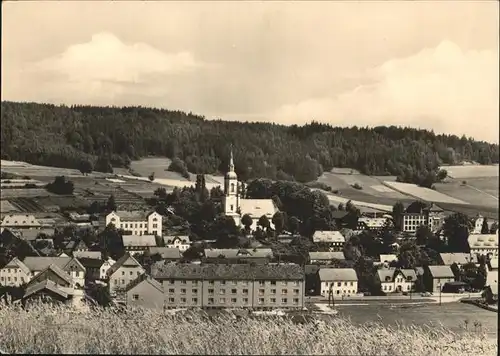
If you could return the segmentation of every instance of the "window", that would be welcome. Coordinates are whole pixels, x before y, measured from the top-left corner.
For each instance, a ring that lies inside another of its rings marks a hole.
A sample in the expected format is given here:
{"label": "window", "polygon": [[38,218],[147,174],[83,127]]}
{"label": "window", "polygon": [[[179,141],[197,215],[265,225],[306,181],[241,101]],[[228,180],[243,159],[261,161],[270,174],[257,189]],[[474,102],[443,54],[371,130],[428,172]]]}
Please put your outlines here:
{"label": "window", "polygon": [[341,286],[341,282],[338,282],[337,285],[339,288]]}
{"label": "window", "polygon": [[133,274],[133,271],[130,271],[130,276],[134,275]]}
{"label": "window", "polygon": [[199,291],[195,288],[193,289],[192,290],[192,294],[197,294],[198,292]]}
{"label": "window", "polygon": [[220,289],[220,294],[223,295],[225,294],[225,289]]}
{"label": "window", "polygon": [[276,289],[271,289],[271,294],[276,294]]}
{"label": "window", "polygon": [[284,286],[288,285],[287,284],[287,281],[282,281],[281,285],[282,284]]}
{"label": "window", "polygon": [[281,301],[283,303],[287,303],[287,298],[282,298]]}
{"label": "window", "polygon": [[199,285],[198,284],[198,282],[199,281],[196,280],[192,281],[192,285],[195,286]]}
{"label": "window", "polygon": [[214,304],[214,298],[208,298],[208,304]]}
{"label": "window", "polygon": [[78,278],[79,278],[79,271],[75,271],[75,277]]}
{"label": "window", "polygon": [[141,275],[140,274],[140,271],[137,271],[137,276]]}
{"label": "window", "polygon": [[237,299],[235,298],[231,298],[231,303],[236,303],[237,301]]}
{"label": "window", "polygon": [[213,295],[214,293],[214,289],[208,289],[208,293]]}
{"label": "window", "polygon": [[264,289],[259,289],[259,295],[264,295],[265,291]]}
{"label": "window", "polygon": [[353,286],[353,282],[350,282],[350,286]]}
{"label": "window", "polygon": [[170,290],[169,288],[169,293],[175,293],[175,291],[172,287]]}
{"label": "window", "polygon": [[221,286],[222,285],[225,285],[227,283],[224,281],[220,281]]}
{"label": "window", "polygon": [[248,289],[243,289],[242,291],[244,295],[247,295],[248,293]]}
{"label": "window", "polygon": [[259,286],[264,286],[264,283],[266,282],[262,281],[259,281]]}
{"label": "window", "polygon": [[125,274],[125,271],[122,271],[122,276],[126,275]]}
{"label": "window", "polygon": [[344,286],[347,286],[349,284],[346,282],[344,282]]}
{"label": "window", "polygon": [[272,285],[276,285],[276,281],[271,281],[270,284]]}
{"label": "window", "polygon": [[237,293],[237,289],[232,289],[231,292],[232,294],[236,294]]}
{"label": "window", "polygon": [[230,205],[230,210],[233,211],[234,211],[234,205]]}
{"label": "window", "polygon": [[220,304],[225,304],[225,298],[220,298],[219,301]]}
{"label": "window", "polygon": [[176,302],[175,301],[175,298],[171,297],[170,299],[169,297],[169,302],[172,303]]}
{"label": "window", "polygon": [[7,281],[10,281],[11,279],[10,275],[8,278],[7,276]]}
{"label": "window", "polygon": [[231,183],[231,192],[233,192],[234,194],[235,184],[233,183]]}
{"label": "window", "polygon": [[212,280],[210,280],[209,283],[210,285],[214,285],[214,281]]}
{"label": "window", "polygon": [[153,224],[153,228],[156,229],[157,228],[157,224],[155,224],[157,223]]}
{"label": "window", "polygon": [[287,289],[282,289],[282,294],[286,295],[287,293]]}
{"label": "window", "polygon": [[271,303],[276,303],[276,298],[270,298]]}
{"label": "window", "polygon": [[186,289],[181,289],[181,294],[186,294]]}
{"label": "window", "polygon": [[168,282],[172,285],[172,283],[173,285],[175,281],[172,279]]}
{"label": "window", "polygon": [[293,301],[294,304],[298,304],[299,303],[299,299],[298,298],[294,298]]}
{"label": "window", "polygon": [[186,298],[181,298],[181,303],[186,303]]}
{"label": "window", "polygon": [[259,298],[258,300],[258,304],[264,304],[264,298]]}
{"label": "window", "polygon": [[125,285],[125,280],[124,279],[121,280],[123,285],[124,283]]}
{"label": "window", "polygon": [[246,305],[248,302],[248,298],[243,298],[243,301]]}
{"label": "window", "polygon": [[139,300],[139,295],[137,294],[133,294],[132,297],[133,300]]}
{"label": "window", "polygon": [[182,284],[187,284],[186,280],[182,280],[181,283]]}
{"label": "window", "polygon": [[295,295],[299,294],[299,289],[294,289],[294,293]]}
{"label": "window", "polygon": [[116,278],[114,281],[115,283],[113,284],[117,285],[118,284],[118,280]]}
{"label": "window", "polygon": [[198,302],[198,298],[192,298],[192,302],[195,303],[197,303]]}

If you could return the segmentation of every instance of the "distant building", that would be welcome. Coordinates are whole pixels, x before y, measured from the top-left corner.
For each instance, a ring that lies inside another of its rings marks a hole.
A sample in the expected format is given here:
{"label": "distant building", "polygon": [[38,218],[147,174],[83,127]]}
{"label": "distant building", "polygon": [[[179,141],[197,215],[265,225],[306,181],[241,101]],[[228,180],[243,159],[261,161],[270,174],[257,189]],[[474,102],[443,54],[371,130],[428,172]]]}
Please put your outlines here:
{"label": "distant building", "polygon": [[176,261],[180,260],[183,256],[181,251],[177,248],[163,247],[150,247],[147,252],[151,255],[159,254],[163,260],[168,261]]}
{"label": "distant building", "polygon": [[427,291],[434,293],[439,293],[443,288],[446,283],[455,282],[455,277],[452,270],[451,270],[450,266],[428,266],[424,272],[423,279],[424,277],[424,282]]}
{"label": "distant building", "polygon": [[155,235],[123,235],[122,238],[124,247],[126,251],[134,254],[139,253],[144,253],[148,248],[157,246],[156,238]]}
{"label": "distant building", "polygon": [[360,229],[374,230],[378,230],[383,228],[386,223],[387,218],[383,217],[379,217],[375,218],[371,217],[363,217],[365,216],[358,218],[358,225],[360,225]]}
{"label": "distant building", "polygon": [[241,184],[238,180],[237,174],[235,172],[232,149],[231,151],[230,158],[229,169],[224,178],[224,188],[223,207],[225,216],[228,216],[233,218],[237,226],[241,226],[241,218],[247,214],[251,217],[252,221],[250,228],[253,231],[257,229],[259,219],[263,216],[267,217],[272,227],[274,227],[271,220],[274,214],[279,211],[272,199],[247,199],[240,197]]}
{"label": "distant building", "polygon": [[494,234],[469,234],[468,241],[469,245],[471,254],[485,255],[489,255],[494,257],[498,257],[498,231]]}
{"label": "distant building", "polygon": [[101,260],[102,258],[102,253],[99,251],[74,251],[72,256],[78,259],[85,258]]}
{"label": "distant building", "polygon": [[379,281],[381,285],[381,290],[385,293],[394,293],[409,292],[413,290],[417,277],[415,270],[411,269],[383,268],[377,270],[377,276]]}
{"label": "distant building", "polygon": [[243,260],[251,261],[257,263],[265,263],[270,262],[273,258],[273,253],[272,249],[268,248],[256,248],[252,249],[204,249],[205,261],[209,262],[213,260],[217,262],[222,262],[219,260],[223,259],[235,262]]}
{"label": "distant building", "polygon": [[15,228],[21,228],[25,229],[30,228],[40,228],[43,226],[34,215],[30,214],[9,214],[4,217],[1,222],[1,226],[4,228],[10,227]]}
{"label": "distant building", "polygon": [[106,273],[109,281],[109,289],[111,296],[115,296],[124,297],[123,294],[128,284],[134,280],[139,276],[145,273],[145,270],[136,259],[131,256],[130,253],[126,253],[108,269]]}
{"label": "distant building", "polygon": [[345,260],[345,257],[344,252],[340,251],[336,252],[309,252],[309,257],[311,265],[312,264],[329,264],[331,263],[333,259],[340,260]]}
{"label": "distant building", "polygon": [[285,309],[293,309],[304,308],[304,271],[300,266],[293,264],[267,265],[231,264],[226,265],[220,264],[172,264],[154,265],[152,271],[152,277],[162,283],[165,294],[166,308],[186,307],[219,308],[243,308],[266,309],[276,308]]}
{"label": "distant building", "polygon": [[328,296],[331,289],[334,296],[350,296],[358,294],[358,278],[355,270],[351,268],[321,268],[318,272],[321,285],[321,295]]}
{"label": "distant building", "polygon": [[423,207],[419,212],[412,211],[408,211],[403,214],[402,232],[415,233],[418,227],[423,225],[428,227],[433,232],[437,232],[442,226],[445,217],[443,209],[432,203],[429,207]]}
{"label": "distant building", "polygon": [[106,226],[112,223],[117,229],[121,229],[133,235],[151,235],[162,236],[162,216],[156,212],[134,211],[114,211],[105,216],[105,222]]}
{"label": "distant building", "polygon": [[450,266],[454,264],[455,264],[460,267],[468,263],[472,263],[477,264],[478,262],[477,256],[473,254],[461,253],[441,253],[439,254],[441,263],[446,266]]}
{"label": "distant building", "polygon": [[163,310],[165,306],[165,298],[162,284],[154,279],[145,274],[143,274],[129,284],[126,288],[126,305],[160,310]]}
{"label": "distant building", "polygon": [[191,246],[191,242],[189,236],[164,236],[163,239],[166,247],[179,249],[182,252],[187,250]]}
{"label": "distant building", "polygon": [[345,238],[340,231],[316,231],[313,235],[313,242],[318,243],[327,244],[331,251],[342,251],[345,243]]}

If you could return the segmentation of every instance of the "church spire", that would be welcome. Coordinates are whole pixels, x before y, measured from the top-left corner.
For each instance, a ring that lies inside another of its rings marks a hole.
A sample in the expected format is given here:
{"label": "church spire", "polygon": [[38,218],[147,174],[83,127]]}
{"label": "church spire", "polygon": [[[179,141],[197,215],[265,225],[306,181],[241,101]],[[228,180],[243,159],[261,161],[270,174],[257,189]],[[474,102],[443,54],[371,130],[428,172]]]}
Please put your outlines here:
{"label": "church spire", "polygon": [[230,150],[230,155],[229,168],[229,172],[234,172],[235,166],[234,168],[233,152],[232,148],[232,144],[231,143]]}

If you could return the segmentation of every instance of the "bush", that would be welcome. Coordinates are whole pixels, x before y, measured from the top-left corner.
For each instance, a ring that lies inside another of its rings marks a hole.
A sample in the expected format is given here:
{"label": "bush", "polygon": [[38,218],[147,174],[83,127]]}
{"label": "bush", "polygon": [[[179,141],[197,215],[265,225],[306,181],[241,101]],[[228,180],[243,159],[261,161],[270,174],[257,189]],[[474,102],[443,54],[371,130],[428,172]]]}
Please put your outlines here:
{"label": "bush", "polygon": [[189,179],[190,177],[185,162],[183,161],[179,158],[174,158],[171,163],[167,169],[169,171],[180,173],[183,177]]}
{"label": "bush", "polygon": [[355,183],[351,186],[354,188],[358,190],[362,190],[363,188],[357,183]]}
{"label": "bush", "polygon": [[274,354],[347,355],[440,355],[497,355],[497,340],[482,339],[480,335],[473,333],[456,334],[439,326],[425,327],[408,326],[386,327],[376,323],[358,326],[345,319],[337,317],[324,321],[314,319],[300,323],[291,318],[270,317],[258,319],[243,316],[235,320],[226,313],[210,317],[204,312],[189,312],[182,315],[170,316],[163,313],[145,309],[132,309],[120,311],[115,308],[96,308],[86,313],[76,313],[66,306],[34,305],[27,310],[15,305],[0,305],[0,320],[5,320],[0,325],[0,344],[6,353],[145,354],[250,354],[270,355]]}

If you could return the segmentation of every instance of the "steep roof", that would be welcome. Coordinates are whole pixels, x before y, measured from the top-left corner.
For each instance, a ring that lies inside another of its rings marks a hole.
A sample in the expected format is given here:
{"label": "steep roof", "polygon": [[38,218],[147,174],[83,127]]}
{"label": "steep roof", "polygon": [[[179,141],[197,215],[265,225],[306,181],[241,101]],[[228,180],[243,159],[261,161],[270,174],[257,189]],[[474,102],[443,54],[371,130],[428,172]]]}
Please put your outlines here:
{"label": "steep roof", "polygon": [[124,247],[153,247],[157,246],[156,241],[156,239],[154,235],[123,235],[122,238]]}
{"label": "steep roof", "polygon": [[272,249],[268,248],[257,248],[255,249],[204,249],[206,259],[207,258],[219,258],[219,256],[223,256],[226,258],[233,258],[231,259],[240,258],[273,258],[273,253]]}
{"label": "steep roof", "polygon": [[304,271],[299,265],[293,264],[269,265],[262,265],[252,266],[249,264],[203,264],[199,265],[193,264],[181,264],[172,263],[168,264],[155,264],[152,268],[152,276],[156,279],[194,279],[199,280],[203,279],[208,280],[304,280]]}
{"label": "steep roof", "polygon": [[148,250],[151,255],[157,254],[161,255],[162,258],[167,259],[178,259],[182,258],[182,254],[180,250],[176,248],[160,247],[150,247]]}
{"label": "steep roof", "polygon": [[23,299],[28,297],[44,289],[50,290],[51,291],[66,299],[70,296],[65,292],[60,289],[56,283],[48,279],[32,285],[28,285],[23,296]]}
{"label": "steep roof", "polygon": [[311,260],[333,260],[331,259],[345,260],[345,256],[343,252],[309,252],[310,261]]}
{"label": "steep roof", "polygon": [[453,272],[450,267],[451,266],[428,266],[429,270],[433,278],[454,278],[454,276]]}
{"label": "steep roof", "polygon": [[[39,275],[40,275],[49,270],[53,272],[68,283],[68,284],[72,284],[73,281],[70,275],[68,274],[55,264],[52,264],[50,265],[39,273]],[[29,284],[28,282],[28,286],[32,283],[30,282]]]}
{"label": "steep roof", "polygon": [[321,281],[357,281],[358,279],[357,274],[355,270],[351,268],[321,268],[318,273]]}
{"label": "steep roof", "polygon": [[455,263],[458,264],[462,265],[466,264],[470,262],[475,263],[477,259],[473,256],[469,254],[465,253],[440,253],[440,256],[442,261],[444,265],[450,266]]}
{"label": "steep roof", "polygon": [[153,212],[147,211],[138,210],[136,211],[125,211],[119,210],[114,212],[114,213],[120,217],[120,220],[131,221],[142,221],[147,220],[148,216]]}
{"label": "steep roof", "polygon": [[321,266],[313,264],[314,265],[305,265],[304,267],[304,271],[306,275],[316,274],[321,268]]}
{"label": "steep roof", "polygon": [[22,262],[32,271],[41,271],[45,269],[52,264],[56,264],[59,268],[63,269],[72,259],[71,257],[35,257],[27,256]]}
{"label": "steep roof", "polygon": [[470,234],[468,238],[469,247],[472,249],[493,248],[499,249],[498,248],[498,232],[495,234]]}
{"label": "steep roof", "polygon": [[21,261],[16,257],[14,257],[11,261],[6,264],[3,268],[19,268],[24,272],[27,274],[31,273],[30,269]]}
{"label": "steep roof", "polygon": [[28,229],[20,231],[21,237],[22,239],[30,241],[34,241],[41,234],[45,234],[45,235],[50,237],[54,235],[55,233],[55,229],[51,228],[44,228],[42,229]]}
{"label": "steep roof", "polygon": [[152,278],[146,274],[142,274],[132,281],[126,286],[125,291],[128,292],[130,291],[137,286],[142,283],[147,283],[149,284],[158,290],[163,293],[164,292],[162,284],[156,280]]}
{"label": "steep roof", "polygon": [[138,261],[132,256],[127,252],[112,265],[107,272],[107,275],[110,276],[116,272],[120,267],[142,267]]}
{"label": "steep roof", "polygon": [[313,236],[313,241],[316,242],[345,242],[345,238],[340,231],[316,231]]}
{"label": "steep roof", "polygon": [[100,259],[92,258],[80,257],[82,258],[78,258],[78,260],[86,269],[91,268],[99,268],[103,265],[104,261]]}
{"label": "steep roof", "polygon": [[384,268],[377,270],[377,275],[380,281],[383,282],[394,282],[395,278],[399,273],[400,272],[406,280],[411,281],[416,281],[417,277],[415,270],[411,269]]}
{"label": "steep roof", "polygon": [[163,236],[163,241],[164,239],[165,244],[170,244],[174,243],[175,240],[188,244],[191,242],[189,236],[185,235],[181,236],[174,235],[176,236]]}
{"label": "steep roof", "polygon": [[274,203],[272,199],[240,199],[240,208],[242,216],[246,214],[255,219],[259,218],[264,215],[271,217],[275,214],[278,210]]}

